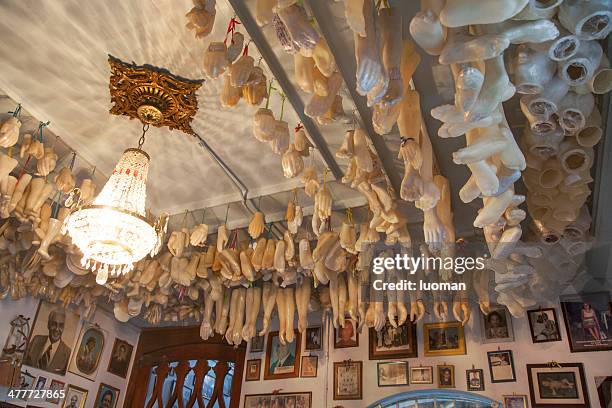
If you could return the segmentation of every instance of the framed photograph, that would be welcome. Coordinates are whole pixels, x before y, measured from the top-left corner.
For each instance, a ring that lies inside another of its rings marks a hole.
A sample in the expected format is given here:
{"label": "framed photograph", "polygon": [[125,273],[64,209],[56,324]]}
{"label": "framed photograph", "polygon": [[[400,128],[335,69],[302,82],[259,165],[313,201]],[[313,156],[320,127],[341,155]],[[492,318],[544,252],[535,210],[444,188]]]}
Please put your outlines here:
{"label": "framed photograph", "polygon": [[513,359],[512,350],[499,350],[497,351],[487,352],[488,363],[491,377],[491,383],[510,382],[516,381],[515,369]]}
{"label": "framed photograph", "polygon": [[116,338],[113,347],[107,370],[109,372],[123,378],[126,378],[128,371],[133,351],[133,346],[127,342],[123,340]]}
{"label": "framed photograph", "polygon": [[265,335],[261,336],[259,335],[255,335],[250,341],[250,352],[253,353],[263,352],[264,350]]}
{"label": "framed photograph", "polygon": [[65,375],[70,359],[79,321],[79,315],[66,309],[61,305],[55,305],[45,301],[41,301],[37,310],[30,336],[23,364],[59,375]]}
{"label": "framed photograph", "polygon": [[261,394],[245,395],[244,405],[243,408],[281,407],[312,408],[312,392],[302,392],[300,393],[287,393],[265,394]]}
{"label": "framed photograph", "polygon": [[408,362],[402,361],[393,361],[391,362],[381,362],[377,363],[377,371],[378,385],[379,387],[400,386],[409,384],[409,378],[408,369],[409,367]]}
{"label": "framed photograph", "polygon": [[466,346],[464,333],[464,329],[461,322],[444,322],[442,323],[430,323],[424,324],[424,342],[425,356],[445,356],[466,354]]}
{"label": "framed photograph", "polygon": [[400,326],[395,328],[387,321],[384,327],[380,332],[376,332],[373,328],[369,329],[369,360],[376,360],[414,358],[418,356],[418,350],[416,336],[416,325],[409,321]]}
{"label": "framed photograph", "polygon": [[315,327],[307,327],[306,331],[305,350],[310,351],[317,351],[322,349],[322,329],[320,325]]}
{"label": "framed photograph", "polygon": [[570,363],[560,364],[527,364],[527,369],[531,399],[531,404],[532,408],[559,407],[586,408],[590,407],[588,392],[582,363]]}
{"label": "framed photograph", "polygon": [[556,310],[553,308],[542,308],[540,309],[527,311],[527,315],[529,323],[533,343],[540,343],[560,341],[561,337]]}
{"label": "framed photograph", "polygon": [[612,408],[612,376],[608,376],[606,377],[595,377],[595,382],[597,387],[598,395],[601,407],[606,408]]}
{"label": "framed photograph", "polygon": [[479,313],[481,322],[482,338],[482,343],[510,342],[514,341],[514,337],[512,323],[512,317],[505,306],[497,305],[491,307],[490,311],[485,316],[483,313]]}
{"label": "framed photograph", "polygon": [[62,408],[85,408],[86,404],[87,397],[88,391],[82,388],[69,384],[66,390],[65,397],[62,404]]}
{"label": "framed photograph", "polygon": [[455,388],[455,374],[454,365],[437,365],[438,379],[438,388]]}
{"label": "framed photograph", "polygon": [[254,359],[250,360],[247,360],[246,366],[246,370],[245,381],[259,381],[261,376],[261,359]]}
{"label": "framed photograph", "polygon": [[528,408],[527,397],[526,395],[506,395],[502,396],[503,400],[503,407],[506,408]]}
{"label": "framed photograph", "polygon": [[420,366],[416,367],[410,367],[410,380],[411,384],[433,384],[433,366]]}
{"label": "framed photograph", "polygon": [[105,335],[102,329],[97,325],[86,324],[83,327],[80,334],[76,353],[74,353],[69,367],[69,371],[83,377],[93,381],[95,379],[99,364],[101,355],[104,349]]}
{"label": "framed photograph", "polygon": [[337,349],[355,347],[359,347],[359,337],[356,322],[355,322],[349,318],[344,321],[344,327],[334,328],[334,348]]}
{"label": "framed photograph", "polygon": [[597,293],[574,296],[567,296],[561,297],[561,305],[568,337],[571,352],[580,352],[612,350],[612,324],[607,325],[603,322],[611,320],[611,313],[609,309],[610,296],[608,292]]}
{"label": "framed photograph", "polygon": [[107,384],[101,383],[99,387],[94,406],[96,408],[116,408],[118,402],[120,390]]}
{"label": "framed photograph", "polygon": [[318,356],[302,356],[301,366],[300,377],[305,378],[313,378],[317,377],[318,365]]}
{"label": "framed photograph", "polygon": [[[51,395],[53,395],[55,391],[60,391],[64,389],[65,385],[65,383],[57,380],[56,379],[52,379],[49,388],[52,392]],[[56,397],[50,396],[45,399],[46,402],[53,404],[58,404],[60,400],[60,396]]]}
{"label": "framed photograph", "polygon": [[361,361],[353,361],[349,360],[342,362],[334,362],[334,372],[333,377],[334,391],[333,400],[361,400],[363,390],[362,365],[363,365]]}
{"label": "framed photograph", "polygon": [[294,342],[283,345],[279,340],[278,331],[268,333],[265,363],[264,380],[292,378],[296,378],[299,374],[301,338],[300,333],[296,331]]}
{"label": "framed photograph", "polygon": [[482,369],[468,369],[466,371],[467,391],[485,391],[484,380],[484,373]]}
{"label": "framed photograph", "polygon": [[40,390],[44,389],[47,381],[47,378],[43,376],[38,376],[38,377],[35,383],[34,389],[36,390]]}
{"label": "framed photograph", "polygon": [[[35,383],[36,377],[28,372],[26,371],[20,373],[19,384],[19,386],[14,388],[21,390],[29,390],[33,388]],[[22,397],[22,396],[18,397],[23,401],[27,401],[27,394]]]}

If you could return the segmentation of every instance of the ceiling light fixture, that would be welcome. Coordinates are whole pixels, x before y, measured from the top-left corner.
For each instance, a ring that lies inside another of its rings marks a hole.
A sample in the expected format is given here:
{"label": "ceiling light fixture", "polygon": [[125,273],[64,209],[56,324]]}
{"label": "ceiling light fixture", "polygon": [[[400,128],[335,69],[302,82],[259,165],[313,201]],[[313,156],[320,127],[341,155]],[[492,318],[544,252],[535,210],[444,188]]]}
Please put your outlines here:
{"label": "ceiling light fixture", "polygon": [[122,275],[133,269],[135,263],[149,254],[155,255],[161,247],[168,217],[163,215],[155,223],[146,214],[146,187],[150,158],[142,148],[149,125],[177,129],[192,135],[190,123],[197,110],[197,98],[195,92],[201,85],[202,81],[187,80],[174,75],[165,70],[146,65],[140,66],[125,63],[109,55],[109,62],[111,70],[110,89],[112,106],[110,112],[117,115],[123,115],[139,119],[143,125],[143,132],[137,148],[129,148],[125,150],[107,182],[92,204],[84,205],[79,202],[78,191],[73,192],[66,205],[74,204],[75,210],[66,220],[65,227],[75,244],[83,254],[81,265],[96,272],[96,283],[105,284],[108,278]]}

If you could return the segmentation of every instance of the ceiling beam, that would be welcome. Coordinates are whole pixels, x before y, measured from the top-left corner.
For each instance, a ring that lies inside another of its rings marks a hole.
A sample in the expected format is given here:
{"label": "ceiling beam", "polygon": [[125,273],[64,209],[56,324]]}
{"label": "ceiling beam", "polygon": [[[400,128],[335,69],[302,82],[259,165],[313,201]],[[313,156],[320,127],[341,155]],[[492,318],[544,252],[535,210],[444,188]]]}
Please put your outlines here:
{"label": "ceiling beam", "polygon": [[[342,36],[338,32],[338,25],[329,7],[334,4],[328,0],[308,0],[308,4],[322,34],[325,38],[331,51],[334,56],[337,68],[343,79],[353,100],[361,122],[381,162],[382,168],[387,177],[396,196],[399,196],[401,185],[401,178],[394,164],[394,156],[388,147],[383,137],[375,133],[372,123],[372,111],[367,105],[366,98],[356,93],[356,65],[354,53],[352,47],[346,47],[342,40]],[[233,2],[238,0],[229,0]]]}
{"label": "ceiling beam", "polygon": [[335,178],[339,180],[343,177],[343,173],[331,152],[316,124],[313,120],[304,113],[305,108],[302,100],[297,90],[288,78],[284,68],[279,61],[253,16],[247,5],[249,2],[242,0],[229,0],[238,18],[249,35],[278,84],[282,89],[309,135],[313,143],[319,152],[326,165],[330,170]]}

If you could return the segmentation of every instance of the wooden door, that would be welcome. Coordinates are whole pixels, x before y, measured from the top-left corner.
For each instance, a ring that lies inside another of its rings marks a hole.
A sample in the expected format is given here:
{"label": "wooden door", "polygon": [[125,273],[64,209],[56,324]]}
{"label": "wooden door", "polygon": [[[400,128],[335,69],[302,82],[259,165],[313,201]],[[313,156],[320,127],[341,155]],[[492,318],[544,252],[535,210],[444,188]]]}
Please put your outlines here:
{"label": "wooden door", "polygon": [[199,337],[199,328],[148,329],[141,333],[124,405],[131,408],[169,408],[175,406],[179,408],[239,408],[245,349],[244,344],[236,348],[228,345],[218,336],[204,343]]}

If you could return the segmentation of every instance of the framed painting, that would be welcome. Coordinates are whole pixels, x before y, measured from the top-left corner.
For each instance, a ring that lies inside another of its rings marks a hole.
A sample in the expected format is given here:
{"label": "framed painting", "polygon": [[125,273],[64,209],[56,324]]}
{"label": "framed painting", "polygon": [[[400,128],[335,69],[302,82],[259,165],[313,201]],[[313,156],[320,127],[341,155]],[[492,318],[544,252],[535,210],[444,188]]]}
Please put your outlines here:
{"label": "framed painting", "polygon": [[293,407],[298,408],[312,408],[312,392],[297,392],[295,393],[286,393],[264,394],[249,394],[245,395],[243,408]]}
{"label": "framed painting", "polygon": [[119,398],[120,390],[107,384],[101,383],[99,387],[98,392],[96,396],[94,408],[116,408]]}
{"label": "framed painting", "polygon": [[356,322],[347,317],[344,322],[344,327],[334,328],[334,348],[337,349],[355,347],[359,347],[359,334],[358,334]]}
{"label": "framed painting", "polygon": [[383,329],[379,333],[372,328],[369,329],[369,360],[376,360],[412,358],[418,357],[418,352],[416,332],[416,325],[409,321],[398,327],[395,328],[387,321]]}
{"label": "framed painting", "polygon": [[318,356],[302,356],[301,366],[300,370],[300,377],[305,378],[313,378],[317,377],[318,365]]}
{"label": "framed painting", "polygon": [[510,342],[514,341],[514,336],[512,322],[512,317],[505,306],[496,305],[491,307],[487,314],[479,313],[481,322],[482,338],[482,343],[487,343]]}
{"label": "framed painting", "polygon": [[588,392],[582,363],[557,363],[555,364],[527,364],[527,368],[532,408],[560,407],[585,408],[590,407]]}
{"label": "framed painting", "polygon": [[322,326],[317,326],[315,327],[307,327],[306,331],[305,350],[310,351],[317,351],[322,349]]}
{"label": "framed painting", "polygon": [[430,323],[424,324],[424,342],[425,356],[445,356],[466,354],[466,346],[464,333],[464,329],[461,322],[443,322],[441,323]]}
{"label": "framed painting", "polygon": [[466,370],[467,391],[484,391],[485,389],[484,382],[484,373],[482,369],[476,369],[474,368]]}
{"label": "framed painting", "polygon": [[250,352],[253,353],[264,352],[265,335],[261,336],[259,335],[255,335],[250,341]]}
{"label": "framed painting", "polygon": [[295,378],[299,376],[301,337],[300,333],[296,331],[294,342],[283,344],[279,341],[278,331],[268,333],[265,363],[264,380],[278,379]]}
{"label": "framed painting", "polygon": [[23,363],[25,365],[36,368],[59,375],[65,375],[70,359],[79,321],[79,315],[68,310],[61,305],[56,305],[42,300],[38,306]]}
{"label": "framed painting", "polygon": [[511,382],[516,381],[515,367],[514,366],[512,351],[510,350],[499,350],[495,351],[487,352],[487,356],[490,374],[492,383]]}
{"label": "framed painting", "polygon": [[454,365],[437,365],[438,379],[438,388],[455,388],[455,369]]}
{"label": "framed painting", "polygon": [[412,366],[414,367],[410,367],[410,384],[433,384],[433,366],[420,366],[416,367]]}
{"label": "framed painting", "polygon": [[73,354],[69,368],[69,371],[92,381],[95,379],[105,342],[105,335],[103,330],[97,325],[86,324],[83,327],[80,334],[76,353]]}
{"label": "framed painting", "polygon": [[363,380],[362,371],[363,365],[361,361],[353,361],[349,360],[342,362],[334,362],[333,381],[334,388],[333,399],[336,400],[361,400],[363,392]]}
{"label": "framed painting", "polygon": [[610,296],[608,292],[596,293],[561,297],[561,305],[571,352],[578,352],[601,351],[612,350],[612,324],[604,324],[605,319],[611,319],[611,313],[609,309]]}
{"label": "framed painting", "polygon": [[377,370],[378,386],[381,387],[400,386],[409,384],[409,379],[408,368],[409,370],[408,362],[404,361],[391,361],[389,362],[381,362],[377,363]]}
{"label": "framed painting", "polygon": [[559,322],[557,316],[556,308],[541,308],[539,309],[526,311],[529,323],[532,340],[533,343],[543,343],[548,342],[561,341],[561,334],[559,328]]}
{"label": "framed painting", "polygon": [[249,382],[250,381],[259,381],[261,374],[261,359],[254,359],[246,361],[246,368],[245,381]]}
{"label": "framed painting", "polygon": [[109,372],[123,378],[127,377],[129,367],[133,350],[133,346],[127,342],[123,340],[116,338],[113,347],[107,370]]}

